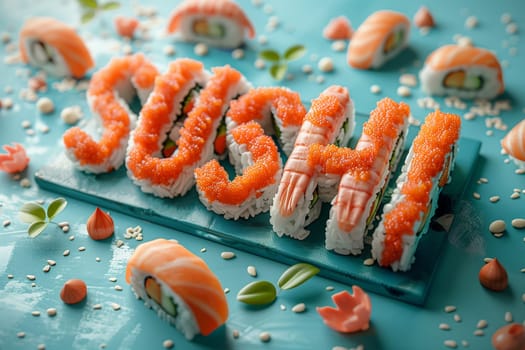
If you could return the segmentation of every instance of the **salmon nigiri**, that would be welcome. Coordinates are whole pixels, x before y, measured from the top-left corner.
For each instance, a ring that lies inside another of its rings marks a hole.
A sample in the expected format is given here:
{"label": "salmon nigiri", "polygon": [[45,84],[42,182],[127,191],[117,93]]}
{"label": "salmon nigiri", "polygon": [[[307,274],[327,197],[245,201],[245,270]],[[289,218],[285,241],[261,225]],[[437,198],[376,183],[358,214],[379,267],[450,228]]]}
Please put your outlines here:
{"label": "salmon nigiri", "polygon": [[520,168],[525,168],[525,119],[524,119],[511,129],[503,139],[501,143],[503,149],[514,161]]}
{"label": "salmon nigiri", "polygon": [[195,255],[177,242],[172,240],[158,239],[139,245],[129,260],[126,269],[126,281],[130,284],[137,297],[143,300],[147,306],[153,308],[161,318],[176,326],[184,334],[187,339],[191,339],[197,334],[208,335],[225,323],[228,317],[228,305],[224,291],[219,280],[203,260]]}
{"label": "salmon nigiri", "polygon": [[20,32],[19,47],[22,60],[44,70],[50,74],[59,77],[71,76],[75,78],[82,78],[90,68],[94,67],[94,62],[90,53],[82,38],[78,35],[74,29],[64,23],[52,18],[44,17],[34,17],[27,20],[24,24]]}

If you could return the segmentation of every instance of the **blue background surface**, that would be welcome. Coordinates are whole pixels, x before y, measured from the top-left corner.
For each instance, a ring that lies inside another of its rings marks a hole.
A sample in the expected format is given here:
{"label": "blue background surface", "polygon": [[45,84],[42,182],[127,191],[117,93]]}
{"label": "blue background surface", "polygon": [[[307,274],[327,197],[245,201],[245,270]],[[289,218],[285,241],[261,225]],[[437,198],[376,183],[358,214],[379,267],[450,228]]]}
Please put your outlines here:
{"label": "blue background surface", "polygon": [[[57,110],[51,115],[40,115],[34,104],[18,97],[19,90],[28,86],[23,66],[0,63],[1,88],[0,98],[11,97],[16,104],[11,110],[0,109],[0,145],[16,141],[25,146],[32,161],[25,174],[34,184],[30,188],[22,188],[17,181],[4,173],[0,174],[0,221],[11,220],[11,225],[0,228],[0,349],[35,349],[39,343],[49,348],[98,348],[105,343],[108,348],[134,349],[161,348],[165,338],[174,340],[176,349],[222,348],[329,349],[335,346],[355,347],[361,344],[367,349],[399,349],[444,348],[443,340],[467,341],[471,349],[490,349],[490,337],[497,328],[505,324],[504,313],[511,312],[518,323],[525,319],[525,273],[525,232],[511,227],[511,219],[525,216],[524,193],[519,199],[509,199],[513,189],[525,189],[525,175],[517,175],[513,164],[504,162],[499,143],[506,131],[492,129],[493,135],[486,135],[485,116],[463,121],[462,136],[482,141],[479,158],[448,237],[427,302],[421,308],[371,293],[372,319],[369,331],[350,335],[340,334],[326,327],[315,311],[316,306],[331,305],[331,294],[350,287],[318,276],[295,290],[280,292],[275,303],[265,308],[250,308],[234,300],[238,290],[253,279],[245,271],[248,264],[257,267],[258,278],[275,282],[287,266],[235,249],[237,257],[229,262],[220,258],[220,252],[232,249],[219,244],[116,212],[111,212],[116,224],[116,234],[111,241],[96,242],[87,237],[85,223],[95,206],[68,197],[69,205],[57,219],[70,221],[71,229],[67,235],[51,225],[37,240],[27,238],[26,225],[18,221],[16,213],[23,203],[35,199],[50,200],[58,195],[35,186],[33,174],[51,161],[61,148],[61,134],[69,127],[60,120],[60,110],[66,106],[81,105],[86,119],[90,117],[82,90],[59,93],[53,88],[39,95],[51,97]],[[525,5],[519,1],[447,1],[427,5],[434,15],[438,26],[425,37],[413,26],[409,47],[399,58],[377,71],[358,71],[347,66],[344,53],[333,52],[321,33],[324,26],[334,16],[345,14],[355,28],[372,12],[385,8],[398,10],[411,18],[421,4],[410,1],[329,1],[322,7],[312,1],[265,1],[263,7],[254,7],[250,1],[239,1],[259,32],[269,39],[265,47],[255,40],[247,44],[245,59],[233,60],[229,52],[215,49],[202,59],[207,67],[228,63],[243,72],[255,86],[283,84],[299,92],[305,101],[315,98],[329,83],[348,86],[359,113],[368,113],[379,98],[387,96],[410,103],[415,118],[422,120],[428,111],[419,107],[417,101],[423,94],[417,87],[412,89],[412,96],[404,98],[395,95],[401,72],[417,73],[426,55],[442,44],[452,43],[456,34],[469,36],[476,45],[492,49],[503,63],[507,91],[500,99],[511,100],[512,110],[501,112],[500,116],[509,128],[524,118],[525,99],[522,68],[525,49],[520,33],[509,35],[500,19],[503,13],[509,13],[518,27],[525,28]],[[126,261],[139,242],[126,240],[122,248],[115,247],[115,239],[122,239],[126,228],[142,225],[145,241],[160,237],[175,238],[204,259],[228,289],[230,316],[226,325],[210,336],[197,338],[190,342],[137,301],[124,280]],[[80,12],[75,1],[4,1],[0,2],[0,33],[8,32],[15,43],[23,19],[35,15],[51,15],[73,25],[78,25]],[[117,14],[133,15],[133,5],[126,3],[122,9],[108,13],[78,28],[93,53],[98,67],[104,66],[110,57],[121,54],[116,45],[121,42],[112,30],[112,17]],[[178,43],[163,34],[167,18],[175,5],[160,1],[148,3],[159,11],[158,25],[150,31],[152,40],[131,42],[135,51],[142,51],[163,70],[170,59],[161,51],[168,42],[175,45],[178,57],[193,56],[193,45]],[[278,83],[272,80],[267,72],[254,69],[253,62],[259,50],[271,47],[282,52],[291,44],[304,44],[309,52],[302,59],[291,63],[289,70],[295,78]],[[503,293],[490,292],[479,285],[478,273],[485,257],[497,257],[508,270],[510,287]],[[88,283],[89,295],[85,304],[74,307],[64,306],[58,296],[62,283],[71,278],[82,278]],[[335,72],[324,74],[324,83],[318,84],[314,78],[321,74],[316,67],[317,58],[330,56],[335,62]],[[498,239],[489,234],[488,225],[495,219],[504,219],[508,227],[505,235]],[[483,337],[472,334],[480,318],[489,321]],[[281,24],[274,32],[264,29],[270,16],[277,16]],[[443,312],[444,305],[455,305],[462,322],[453,321],[453,314]],[[30,137],[21,126],[23,120],[31,121],[36,133]],[[467,16],[476,16],[480,25],[473,29],[465,28]],[[261,343],[257,337],[262,330],[272,333],[271,343]],[[308,310],[301,314],[291,313],[291,306],[305,302]],[[443,99],[436,99],[444,110],[462,115],[467,111],[445,106]],[[300,72],[303,64],[314,66],[313,78]],[[48,258],[58,263],[47,273],[41,272]],[[381,85],[382,93],[374,96],[369,90],[371,84]],[[47,317],[45,309],[57,307],[57,317]],[[1,56],[10,55],[7,44],[0,44]],[[36,276],[35,287],[25,278],[29,273]],[[438,329],[440,322],[451,325],[449,332]],[[43,125],[50,126],[50,133],[41,133],[37,128]],[[112,311],[111,302],[120,303],[122,310]],[[241,331],[239,339],[231,338],[233,328]],[[500,202],[490,203],[489,196],[500,195]],[[39,318],[30,315],[35,309],[43,313]],[[65,248],[72,251],[68,257],[61,256]],[[265,12],[266,5],[272,5],[272,15]],[[325,291],[327,284],[336,287],[333,292]],[[14,88],[12,93],[4,92],[5,85]],[[93,304],[102,304],[102,310],[93,310]],[[15,335],[22,331],[27,334],[22,340]],[[488,183],[478,183],[480,177],[488,178]],[[473,191],[480,194],[480,200],[472,198]],[[101,31],[107,31],[108,37],[100,38]],[[123,286],[123,291],[114,290],[116,284]],[[116,277],[118,282],[109,282],[109,277]],[[288,307],[284,312],[280,308],[281,303]],[[82,246],[87,249],[83,252],[76,250]]]}

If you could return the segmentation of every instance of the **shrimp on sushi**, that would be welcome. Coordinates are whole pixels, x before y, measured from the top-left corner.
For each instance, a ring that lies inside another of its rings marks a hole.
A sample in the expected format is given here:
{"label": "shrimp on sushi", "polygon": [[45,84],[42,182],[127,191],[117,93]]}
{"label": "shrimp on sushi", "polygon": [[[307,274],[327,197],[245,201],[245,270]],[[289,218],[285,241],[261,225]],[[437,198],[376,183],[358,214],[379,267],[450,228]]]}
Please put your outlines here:
{"label": "shrimp on sushi", "polygon": [[[129,135],[135,125],[136,117],[128,106],[136,93],[140,100],[144,104],[153,87],[158,71],[146,58],[143,54],[135,54],[135,55],[112,59],[107,66],[95,73],[91,79],[87,93],[87,99],[94,116],[91,120],[91,125],[87,125],[85,130],[78,127],[74,127],[66,131],[63,137],[67,157],[81,170],[95,174],[108,172],[120,167],[124,162]],[[94,135],[89,135],[88,131]]]}
{"label": "shrimp on sushi", "polygon": [[237,175],[231,182],[225,169],[214,159],[210,161],[200,168],[195,169],[195,177],[200,200],[208,209],[228,219],[249,218],[269,210],[271,202],[276,192],[282,170],[282,163],[277,147],[271,137],[265,134],[261,126],[254,121],[239,125],[229,132],[228,143],[230,157],[236,159]]}
{"label": "shrimp on sushi", "polygon": [[419,240],[426,231],[430,221],[438,204],[438,197],[443,187],[451,180],[450,175],[454,165],[454,161],[460,132],[461,120],[458,115],[445,113],[438,110],[427,116],[407,155],[401,174],[396,181],[396,186],[389,203],[385,204],[381,220],[373,235],[372,248],[372,256],[376,259],[380,266],[390,267],[395,271],[406,271],[410,269]]}
{"label": "shrimp on sushi", "polygon": [[195,255],[177,242],[172,240],[157,239],[138,246],[128,262],[126,269],[126,280],[130,285],[136,296],[144,301],[145,305],[156,311],[160,318],[172,324],[190,340],[197,334],[208,335],[225,323],[228,317],[228,305],[224,291],[219,280],[203,260]]}
{"label": "shrimp on sushi", "polygon": [[246,34],[251,39],[255,37],[255,30],[253,25],[240,6],[231,0],[186,0],[176,8],[171,16],[168,25],[168,33],[179,32],[181,37],[184,41],[195,42],[200,42],[223,48],[236,48],[243,44]]}
{"label": "shrimp on sushi", "polygon": [[348,64],[354,68],[363,69],[379,68],[387,61],[396,56],[407,46],[410,32],[410,20],[403,14],[394,11],[386,10],[382,10],[374,13],[367,18],[357,29],[353,34],[348,47],[347,56]]}
{"label": "shrimp on sushi", "polygon": [[[372,111],[369,119],[363,126],[363,132],[355,148],[355,152],[360,153],[361,161],[354,166],[348,167],[341,178],[337,193],[333,200],[326,226],[326,248],[341,254],[360,254],[364,246],[364,236],[373,220],[377,211],[389,180],[390,174],[394,172],[401,155],[406,137],[410,112],[409,106],[404,103],[397,103],[388,97],[378,102],[376,109]],[[345,164],[343,158],[341,163]],[[326,158],[330,159],[333,155]]]}
{"label": "shrimp on sushi", "polygon": [[19,47],[21,55],[23,61],[41,69],[54,76],[59,77],[65,77],[82,78],[90,68],[94,67],[94,62],[90,53],[82,38],[78,35],[74,29],[64,23],[53,18],[45,17],[34,17],[28,19],[24,24],[20,32],[19,38]]}
{"label": "shrimp on sushi", "polygon": [[[142,110],[138,125],[132,134],[126,160],[128,175],[143,191],[161,197],[171,198],[184,195],[194,184],[194,170],[213,158],[215,141],[220,124],[231,100],[247,92],[250,86],[240,72],[228,66],[214,68],[212,77],[208,80],[201,63],[190,59],[180,59],[171,63],[168,72],[157,79],[154,91]],[[205,84],[196,98],[192,97],[192,89],[201,84]],[[166,154],[165,147],[168,138],[172,140],[173,150]],[[183,120],[182,128],[177,128],[177,121],[182,114],[187,115]],[[191,108],[184,102],[192,99]],[[174,136],[172,128],[176,131]]]}
{"label": "shrimp on sushi", "polygon": [[525,169],[525,119],[524,119],[511,129],[505,136],[501,142],[501,145],[503,149],[514,161],[516,165],[520,168]]}
{"label": "shrimp on sushi", "polygon": [[435,50],[426,58],[424,66],[419,75],[423,91],[431,95],[451,95],[463,98],[484,98],[489,99],[497,96],[504,92],[504,85],[502,69],[498,59],[491,51],[477,47],[454,45],[445,45]]}
{"label": "shrimp on sushi", "polygon": [[292,152],[286,162],[281,180],[270,211],[270,223],[278,236],[286,235],[298,239],[305,239],[310,233],[304,228],[319,216],[321,206],[317,186],[315,167],[309,166],[307,159],[310,146],[317,143],[324,145],[334,143],[347,144],[355,126],[353,103],[346,88],[339,86],[330,86],[321,93],[319,97],[313,100],[310,109],[306,115],[295,142]]}

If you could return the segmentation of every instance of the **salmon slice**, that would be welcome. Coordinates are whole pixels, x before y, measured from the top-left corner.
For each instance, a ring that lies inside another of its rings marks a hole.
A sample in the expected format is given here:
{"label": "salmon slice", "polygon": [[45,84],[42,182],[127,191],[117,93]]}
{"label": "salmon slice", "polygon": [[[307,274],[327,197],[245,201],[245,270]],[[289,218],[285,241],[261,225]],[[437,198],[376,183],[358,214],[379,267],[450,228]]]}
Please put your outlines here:
{"label": "salmon slice", "polygon": [[524,119],[511,129],[503,139],[501,142],[502,147],[507,154],[520,161],[525,162],[525,119]]}

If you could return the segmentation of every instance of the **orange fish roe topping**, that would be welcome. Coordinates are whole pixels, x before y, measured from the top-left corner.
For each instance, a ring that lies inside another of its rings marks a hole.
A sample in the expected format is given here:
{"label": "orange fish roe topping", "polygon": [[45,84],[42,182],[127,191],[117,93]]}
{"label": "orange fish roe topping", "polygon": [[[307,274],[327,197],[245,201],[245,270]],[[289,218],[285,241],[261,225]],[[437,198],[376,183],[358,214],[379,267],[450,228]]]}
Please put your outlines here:
{"label": "orange fish roe topping", "polygon": [[380,263],[383,267],[390,265],[401,258],[403,251],[403,236],[415,234],[420,225],[418,224],[423,218],[429,209],[430,193],[434,185],[436,178],[445,166],[445,161],[453,146],[459,138],[461,121],[458,115],[443,113],[438,110],[428,115],[419,133],[415,139],[412,148],[413,156],[407,174],[407,179],[401,189],[403,200],[396,204],[394,208],[385,214],[383,223],[385,231],[384,247]]}
{"label": "orange fish roe topping", "polygon": [[352,169],[366,169],[370,167],[373,161],[371,149],[365,149],[358,151],[349,148],[336,146],[332,144],[324,146],[319,144],[313,144],[309,149],[308,159],[307,159],[309,166],[320,166],[319,172],[324,173],[341,175]]}
{"label": "orange fish roe topping", "polygon": [[327,118],[327,116],[332,116],[339,115],[344,112],[345,106],[340,99],[335,96],[327,95],[321,95],[321,96],[313,100],[310,109],[305,118],[313,124],[320,127],[333,129],[333,121],[331,118]]}
{"label": "orange fish roe topping", "polygon": [[246,124],[242,124],[231,131],[231,135],[237,144],[244,144],[251,154],[254,164],[249,166],[243,170],[243,174],[235,177],[231,182],[227,173],[223,167],[215,160],[210,161],[202,167],[195,170],[196,183],[198,188],[210,202],[217,201],[230,205],[239,205],[250,198],[251,195],[259,196],[264,188],[276,182],[275,177],[280,167],[280,160],[277,148],[271,137],[265,135],[261,126],[252,120]]}
{"label": "orange fish roe topping", "polygon": [[[154,144],[152,134],[159,140],[162,136],[166,124],[163,118],[162,111],[172,111],[175,106],[173,106],[174,97],[182,85],[193,79],[193,75],[202,70],[202,64],[192,60],[186,59],[174,62],[170,67],[170,71],[164,76],[157,80],[154,93],[144,108],[142,113],[143,123],[136,131],[134,140],[136,145],[129,154],[130,160],[127,166],[137,179],[147,179],[154,185],[169,185],[175,183],[183,170],[187,166],[195,165],[199,162],[204,148],[215,129],[216,121],[222,117],[227,107],[229,95],[232,87],[240,82],[242,77],[240,73],[228,66],[214,68],[212,77],[206,86],[201,92],[197,103],[188,115],[180,132],[180,137],[177,142],[178,150],[171,158],[159,158],[155,157],[160,153],[160,143]],[[145,141],[144,145],[141,141]]]}
{"label": "orange fish roe topping", "polygon": [[[79,127],[71,128],[64,133],[63,140],[66,148],[72,151],[81,166],[102,164],[107,161],[128,137],[130,130],[130,124],[129,111],[126,106],[122,105],[115,90],[119,84],[128,80],[141,80],[147,88],[146,82],[153,82],[158,70],[147,60],[143,54],[136,55],[112,59],[108,65],[93,75],[87,93],[93,112],[99,115],[102,122],[103,130],[100,140],[96,141]],[[113,170],[109,165],[107,171]]]}
{"label": "orange fish roe topping", "polygon": [[238,124],[242,124],[255,119],[263,119],[265,114],[272,113],[281,120],[284,127],[301,124],[306,114],[306,110],[301,101],[299,94],[288,89],[280,87],[264,87],[253,89],[236,100],[232,101],[227,115]]}

